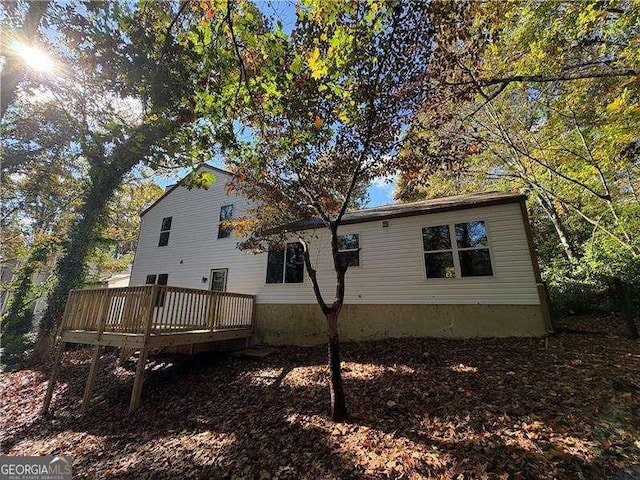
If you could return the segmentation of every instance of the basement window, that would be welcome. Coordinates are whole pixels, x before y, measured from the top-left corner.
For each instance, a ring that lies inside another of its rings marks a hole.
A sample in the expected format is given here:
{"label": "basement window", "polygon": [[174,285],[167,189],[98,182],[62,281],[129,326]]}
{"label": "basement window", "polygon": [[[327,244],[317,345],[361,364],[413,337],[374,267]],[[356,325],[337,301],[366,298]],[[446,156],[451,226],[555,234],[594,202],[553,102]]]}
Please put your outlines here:
{"label": "basement window", "polygon": [[160,247],[168,245],[170,232],[172,221],[172,217],[165,217],[162,221],[161,229],[160,234],[158,246]]}
{"label": "basement window", "polygon": [[360,250],[359,243],[359,234],[352,233],[338,236],[338,249],[340,254],[347,257],[349,262],[349,266],[359,266],[360,264],[359,254]]}
{"label": "basement window", "polygon": [[270,249],[268,253],[266,282],[267,284],[284,283],[302,283],[304,274],[304,261],[302,244],[298,243],[288,243],[285,248]]}
{"label": "basement window", "polygon": [[219,221],[218,238],[226,238],[230,237],[232,230],[227,223],[227,222],[231,220],[233,215],[233,204],[222,206],[220,210]]}
{"label": "basement window", "polygon": [[492,276],[493,272],[485,222],[478,220],[469,222],[427,227],[422,228],[424,258],[427,278],[447,278],[485,276]]}

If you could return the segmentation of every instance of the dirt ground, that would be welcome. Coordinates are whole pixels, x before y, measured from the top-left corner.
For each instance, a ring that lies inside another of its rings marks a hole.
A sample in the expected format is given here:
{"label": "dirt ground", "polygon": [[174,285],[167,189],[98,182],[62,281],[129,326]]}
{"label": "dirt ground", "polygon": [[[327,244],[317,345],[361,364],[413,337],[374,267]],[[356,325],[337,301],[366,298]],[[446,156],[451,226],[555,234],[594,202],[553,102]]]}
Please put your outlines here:
{"label": "dirt ground", "polygon": [[544,479],[559,478],[640,479],[640,342],[621,338],[616,319],[581,318],[565,321],[563,326],[605,332],[601,334],[562,333],[549,339],[474,339],[470,340],[406,339],[343,345],[343,374],[351,420],[337,425],[328,419],[328,391],[325,347],[279,349],[263,359],[253,360],[213,354],[155,359],[148,365],[141,408],[130,416],[127,412],[135,365],[117,366],[115,351],[103,357],[91,410],[81,416],[80,405],[91,353],[85,349],[68,352],[54,397],[51,416],[38,416],[47,383],[46,368],[1,374],[0,450],[7,455],[71,455],[74,459],[74,478],[146,479],[173,478],[247,478],[251,479],[346,478]]}

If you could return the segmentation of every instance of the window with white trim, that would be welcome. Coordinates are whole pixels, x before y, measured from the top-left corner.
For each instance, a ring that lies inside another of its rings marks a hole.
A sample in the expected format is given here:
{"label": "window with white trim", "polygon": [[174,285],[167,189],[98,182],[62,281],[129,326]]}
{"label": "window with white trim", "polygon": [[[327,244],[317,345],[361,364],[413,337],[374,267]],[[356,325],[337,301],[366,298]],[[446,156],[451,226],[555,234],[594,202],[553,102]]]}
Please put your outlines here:
{"label": "window with white trim", "polygon": [[486,276],[493,276],[493,271],[485,223],[481,220],[427,227],[422,228],[424,258],[427,278],[444,278]]}
{"label": "window with white trim", "polygon": [[154,284],[166,286],[168,283],[168,274],[159,274],[157,275],[153,274],[149,274],[151,275],[147,275],[146,279],[145,284],[149,284],[153,285]]}
{"label": "window with white trim", "polygon": [[[154,284],[164,286],[168,285],[168,274],[151,274],[146,276],[145,284],[154,285]],[[160,307],[164,306],[165,292],[159,292],[155,302],[156,306]]]}
{"label": "window with white trim", "polygon": [[295,243],[288,243],[285,248],[270,249],[268,253],[266,282],[267,284],[280,283],[302,283],[304,274],[304,265],[303,248],[301,243],[297,242]]}
{"label": "window with white trim", "polygon": [[219,220],[218,239],[227,238],[231,236],[232,229],[228,223],[232,218],[233,214],[233,204],[222,206],[220,210]]}
{"label": "window with white trim", "polygon": [[172,221],[172,217],[164,217],[162,221],[160,234],[159,241],[158,245],[159,247],[168,245],[170,232]]}
{"label": "window with white trim", "polygon": [[348,266],[359,266],[360,264],[359,253],[360,249],[359,242],[359,234],[353,233],[338,236],[338,249],[340,254],[346,255],[349,261]]}

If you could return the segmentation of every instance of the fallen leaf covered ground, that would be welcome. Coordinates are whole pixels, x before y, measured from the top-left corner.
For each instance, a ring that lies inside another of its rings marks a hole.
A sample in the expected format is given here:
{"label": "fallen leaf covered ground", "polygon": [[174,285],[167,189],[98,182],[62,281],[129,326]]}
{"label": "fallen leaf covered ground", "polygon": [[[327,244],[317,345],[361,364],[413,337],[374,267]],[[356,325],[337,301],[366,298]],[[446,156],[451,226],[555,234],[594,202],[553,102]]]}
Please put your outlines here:
{"label": "fallen leaf covered ground", "polygon": [[[92,407],[87,414],[80,415],[80,402],[89,365],[90,352],[84,348],[67,353],[55,395],[52,414],[44,418],[37,415],[47,386],[46,369],[1,374],[0,440],[2,453],[10,455],[66,454],[74,457],[74,478],[149,479],[172,478],[247,478],[251,479],[346,478],[546,479],[557,478],[640,479],[640,342],[612,335],[561,334],[546,341],[539,339],[405,339],[343,345],[345,387],[352,418],[348,423],[333,424],[327,417],[328,397],[324,347],[279,349],[259,361],[214,354],[155,359],[148,365],[141,408],[132,415],[126,415],[135,366],[118,367],[115,353],[103,356]],[[580,318],[581,326],[602,321]]]}

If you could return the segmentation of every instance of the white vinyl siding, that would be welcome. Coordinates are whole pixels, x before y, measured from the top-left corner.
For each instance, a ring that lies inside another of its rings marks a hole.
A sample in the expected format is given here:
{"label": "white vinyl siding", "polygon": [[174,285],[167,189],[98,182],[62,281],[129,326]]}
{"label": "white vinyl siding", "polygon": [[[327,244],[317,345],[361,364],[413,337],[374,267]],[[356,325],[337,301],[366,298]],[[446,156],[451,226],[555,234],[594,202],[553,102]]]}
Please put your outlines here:
{"label": "white vinyl siding", "polygon": [[[160,272],[169,274],[170,285],[202,289],[209,289],[211,269],[228,269],[227,291],[243,293],[255,293],[255,278],[264,281],[265,270],[262,264],[266,261],[266,255],[256,256],[239,251],[236,247],[238,240],[232,233],[230,238],[218,239],[219,218],[221,206],[234,204],[234,217],[241,216],[247,207],[247,199],[233,195],[227,195],[225,185],[229,180],[229,175],[215,170],[216,181],[207,190],[195,188],[189,190],[183,187],[177,187],[162,199],[142,216],[140,233],[133,266],[130,285],[140,285],[144,283],[147,274]],[[158,229],[163,217],[173,216],[170,243],[164,247],[158,247]]]}
{"label": "white vinyl siding", "polygon": [[[361,242],[360,256],[361,266],[347,270],[347,278],[345,303],[360,304],[528,304],[535,305],[539,304],[535,279],[519,204],[515,203],[418,216],[389,219],[389,227],[383,228],[380,221],[357,224]],[[422,238],[422,226],[462,223],[479,219],[485,220],[494,276],[426,279]],[[317,244],[310,247],[311,259],[318,258],[317,266],[319,283],[327,301],[331,301],[335,286],[335,277],[329,252],[329,233],[321,230],[320,239],[325,246],[322,252],[318,252]],[[259,292],[258,301],[262,303],[315,303],[311,285],[289,286],[285,289],[271,288]],[[339,230],[339,234],[353,232],[353,225],[345,225]]]}
{"label": "white vinyl siding", "polygon": [[[540,304],[519,203],[514,203],[400,218],[390,218],[388,228],[383,228],[381,220],[340,227],[339,234],[359,233],[360,265],[347,271],[345,304]],[[169,273],[170,285],[207,289],[212,269],[228,269],[227,291],[257,295],[257,303],[288,304],[315,304],[315,298],[306,273],[303,283],[287,284],[266,284],[267,254],[252,255],[236,249],[238,239],[233,236],[227,241],[217,241],[220,206],[234,204],[234,217],[241,217],[247,208],[247,199],[227,195],[225,189],[226,175],[215,171],[217,181],[208,190],[177,188],[144,215],[130,285],[143,285],[147,273]],[[480,219],[485,221],[494,276],[426,279],[422,233],[423,226],[461,223]],[[319,282],[326,301],[331,302],[335,291],[335,275],[330,254],[329,232],[321,228],[314,233],[319,237],[311,242],[310,255],[318,274]],[[158,248],[158,227],[163,217],[173,216],[169,246]],[[295,242],[297,234],[290,239]]]}

